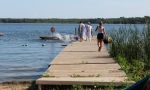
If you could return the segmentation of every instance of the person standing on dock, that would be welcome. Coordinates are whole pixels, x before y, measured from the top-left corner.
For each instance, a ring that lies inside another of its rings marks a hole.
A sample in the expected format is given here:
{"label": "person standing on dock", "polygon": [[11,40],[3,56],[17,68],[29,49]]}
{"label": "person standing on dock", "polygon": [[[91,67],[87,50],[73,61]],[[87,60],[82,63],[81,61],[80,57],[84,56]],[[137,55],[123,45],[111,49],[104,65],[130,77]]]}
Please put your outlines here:
{"label": "person standing on dock", "polygon": [[86,29],[85,25],[81,20],[80,23],[78,30],[78,35],[80,39],[80,43],[81,42],[84,40],[86,40]]}
{"label": "person standing on dock", "polygon": [[103,44],[103,40],[105,32],[104,25],[103,27],[103,22],[101,21],[97,27],[95,31],[99,32],[98,33],[97,35],[97,39],[98,51],[100,52]]}
{"label": "person standing on dock", "polygon": [[93,28],[90,22],[88,22],[87,26],[86,24],[87,36],[87,40],[91,42],[92,38],[92,32]]}

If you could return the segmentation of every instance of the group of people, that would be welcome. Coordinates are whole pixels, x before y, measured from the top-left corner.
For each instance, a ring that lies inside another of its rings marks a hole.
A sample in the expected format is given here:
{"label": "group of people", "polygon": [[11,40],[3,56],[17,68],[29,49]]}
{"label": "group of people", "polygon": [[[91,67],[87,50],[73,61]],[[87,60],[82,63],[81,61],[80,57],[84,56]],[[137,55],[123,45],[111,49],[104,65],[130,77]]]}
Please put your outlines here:
{"label": "group of people", "polygon": [[[82,40],[91,41],[92,40],[93,34],[93,28],[90,22],[89,22],[86,24],[85,24],[82,22],[81,21],[78,29],[78,34],[80,42],[84,41]],[[98,26],[97,27],[95,31],[99,32],[97,34],[97,39],[98,51],[102,51],[101,50],[103,44],[104,34],[106,34],[105,31],[102,21],[100,21]]]}
{"label": "group of people", "polygon": [[[89,22],[86,24],[85,24],[82,22],[80,22],[78,29],[78,35],[80,42],[85,41],[83,40],[88,41],[92,42],[91,41],[93,36],[93,28],[90,22]],[[99,22],[99,24],[96,29],[95,31],[97,31],[97,39],[98,51],[101,51],[101,49],[103,45],[104,34],[106,34],[105,29],[102,22],[103,21]],[[61,39],[62,39],[61,35],[58,33],[56,33],[56,31],[54,27],[51,27],[50,32],[51,30],[52,35],[50,36],[55,37],[53,36],[57,37],[56,36]]]}
{"label": "group of people", "polygon": [[93,28],[90,22],[89,22],[86,24],[85,24],[81,21],[80,20],[80,24],[78,28],[78,34],[80,42],[83,42],[81,41],[86,40],[91,41],[93,35],[92,34]]}

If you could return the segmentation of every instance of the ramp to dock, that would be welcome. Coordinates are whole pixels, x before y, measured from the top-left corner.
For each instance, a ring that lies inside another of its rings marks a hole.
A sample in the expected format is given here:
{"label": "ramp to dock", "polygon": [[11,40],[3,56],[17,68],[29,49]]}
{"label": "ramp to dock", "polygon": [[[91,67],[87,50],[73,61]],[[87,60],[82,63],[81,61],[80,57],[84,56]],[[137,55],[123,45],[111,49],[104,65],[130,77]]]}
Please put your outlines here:
{"label": "ramp to dock", "polygon": [[104,45],[100,52],[98,52],[98,49],[97,44],[95,39],[91,41],[93,42],[84,41],[82,42],[74,42],[65,47],[63,51],[59,53],[55,59],[50,63],[50,66],[41,78],[37,79],[36,82],[39,86],[39,89],[41,89],[41,85],[96,85],[94,84],[103,85],[110,84],[119,85],[123,83],[121,82],[126,82],[127,77],[126,76],[125,72],[121,70],[121,68],[118,63],[116,63],[114,59],[111,57],[110,57],[108,52],[105,46]]}

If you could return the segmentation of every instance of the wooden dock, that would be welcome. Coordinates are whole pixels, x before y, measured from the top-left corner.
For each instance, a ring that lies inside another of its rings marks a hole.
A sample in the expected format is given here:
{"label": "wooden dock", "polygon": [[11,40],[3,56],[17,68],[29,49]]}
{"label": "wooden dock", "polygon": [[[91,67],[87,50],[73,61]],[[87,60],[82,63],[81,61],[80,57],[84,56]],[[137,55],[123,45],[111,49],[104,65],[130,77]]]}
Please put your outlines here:
{"label": "wooden dock", "polygon": [[101,48],[101,52],[98,52],[98,50],[96,40],[92,40],[92,42],[85,41],[81,42],[74,42],[65,47],[63,51],[59,53],[55,59],[50,63],[50,66],[44,74],[43,77],[42,77],[37,80],[36,79],[36,84],[38,84],[39,88],[39,90],[41,90],[41,85],[96,85],[107,85],[105,84],[121,85],[126,82],[127,77],[126,76],[125,72],[121,70],[121,68],[117,62],[111,57],[110,57],[106,47]]}

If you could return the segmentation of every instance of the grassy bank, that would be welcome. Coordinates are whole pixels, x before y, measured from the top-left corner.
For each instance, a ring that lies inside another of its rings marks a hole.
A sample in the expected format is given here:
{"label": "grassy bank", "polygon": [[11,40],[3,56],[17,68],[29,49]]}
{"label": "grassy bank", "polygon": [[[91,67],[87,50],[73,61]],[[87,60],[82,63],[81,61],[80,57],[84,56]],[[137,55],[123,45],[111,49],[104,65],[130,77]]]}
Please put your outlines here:
{"label": "grassy bank", "polygon": [[34,83],[36,82],[30,81],[25,82],[27,81],[16,82],[18,81],[14,81],[12,82],[6,82],[0,83],[0,90],[38,90],[37,85]]}
{"label": "grassy bank", "polygon": [[114,30],[110,33],[113,40],[113,42],[111,46],[110,51],[111,56],[113,56],[118,62],[121,66],[122,68],[127,74],[130,78],[132,80],[137,81],[141,79],[147,75],[150,75],[150,25],[146,25],[144,29],[143,27],[143,30],[137,30],[139,29],[135,26],[127,27],[126,26],[122,27],[121,26],[119,30]]}

